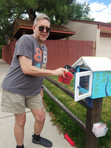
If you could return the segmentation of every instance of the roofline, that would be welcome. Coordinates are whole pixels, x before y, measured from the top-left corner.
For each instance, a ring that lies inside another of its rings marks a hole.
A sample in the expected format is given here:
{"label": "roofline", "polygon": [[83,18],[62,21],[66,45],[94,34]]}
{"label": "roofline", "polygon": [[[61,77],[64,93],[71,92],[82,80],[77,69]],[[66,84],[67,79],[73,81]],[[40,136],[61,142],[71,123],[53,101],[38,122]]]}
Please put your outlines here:
{"label": "roofline", "polygon": [[[60,33],[66,33],[71,34],[75,34],[75,32],[73,31],[64,31],[51,29],[51,32]],[[28,29],[32,30],[33,28],[34,27],[23,26],[18,27],[24,29]]]}
{"label": "roofline", "polygon": [[98,29],[103,30],[111,30],[111,26],[107,26],[103,25],[105,26],[101,25],[98,24]]}
{"label": "roofline", "polygon": [[17,33],[19,29],[24,29],[33,30],[33,27],[23,26],[19,26],[19,27],[16,32],[16,33],[13,34],[14,37]]}
{"label": "roofline", "polygon": [[33,28],[34,27],[23,26],[18,27],[24,29],[28,29],[32,30]]}
{"label": "roofline", "polygon": [[65,33],[73,35],[75,34],[75,32],[63,31],[61,31],[57,30],[59,31],[51,29],[51,32],[58,33]]}
{"label": "roofline", "polygon": [[89,21],[79,20],[69,19],[69,21],[73,21],[77,22],[86,23],[98,25],[104,26],[111,27],[111,23],[98,22],[94,21]]}
{"label": "roofline", "polygon": [[[52,29],[51,28],[51,32],[56,33],[66,33],[70,35],[74,35],[75,33],[76,32],[70,31],[65,31],[57,30],[59,31]],[[18,30],[21,29],[26,29],[33,30],[33,27],[23,26],[19,26]],[[15,37],[15,34],[14,35]]]}

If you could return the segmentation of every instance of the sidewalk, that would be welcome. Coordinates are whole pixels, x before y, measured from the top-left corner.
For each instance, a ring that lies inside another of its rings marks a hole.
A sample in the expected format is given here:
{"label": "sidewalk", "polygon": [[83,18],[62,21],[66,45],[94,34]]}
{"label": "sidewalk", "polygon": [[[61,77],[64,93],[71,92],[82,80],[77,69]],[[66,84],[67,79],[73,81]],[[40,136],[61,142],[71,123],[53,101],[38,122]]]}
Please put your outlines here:
{"label": "sidewalk", "polygon": [[[16,148],[16,142],[15,142],[13,130],[14,126],[14,118],[13,114],[5,113],[1,112],[1,108],[0,110],[0,148]],[[48,112],[45,111],[46,115],[46,119],[44,127],[42,132],[41,135],[42,136],[52,141],[53,143],[53,144],[52,148],[72,148],[72,147],[67,141],[62,133],[60,133],[56,126],[55,127],[51,121],[51,118]],[[43,146],[37,145],[32,143],[33,126],[34,119],[30,111],[31,110],[25,110],[27,111],[26,115],[27,119],[25,127],[25,133],[24,142],[25,148],[43,148]],[[1,103],[1,85],[2,81],[8,70],[9,66],[9,65],[5,63],[1,58],[0,60],[0,105]]]}

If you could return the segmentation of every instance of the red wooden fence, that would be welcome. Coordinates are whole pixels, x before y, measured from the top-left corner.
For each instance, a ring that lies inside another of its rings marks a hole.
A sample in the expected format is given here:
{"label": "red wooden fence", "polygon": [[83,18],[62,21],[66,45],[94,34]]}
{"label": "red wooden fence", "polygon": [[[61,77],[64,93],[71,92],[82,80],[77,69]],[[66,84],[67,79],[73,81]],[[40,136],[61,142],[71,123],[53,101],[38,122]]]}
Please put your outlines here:
{"label": "red wooden fence", "polygon": [[[83,41],[67,40],[48,40],[44,42],[48,49],[48,59],[47,68],[54,69],[60,67],[64,67],[65,64],[67,64],[71,65],[78,59],[82,56],[93,56],[93,41]],[[9,64],[10,64],[12,59],[15,46],[16,41],[12,42],[8,45],[3,46],[2,49],[2,59],[4,60]]]}
{"label": "red wooden fence", "polygon": [[15,45],[16,41],[14,41],[9,44],[2,47],[2,59],[8,63],[9,64],[10,64],[13,56]]}
{"label": "red wooden fence", "polygon": [[93,56],[93,41],[83,41],[67,40],[54,40],[48,41],[48,39],[45,43],[48,49],[48,61],[47,68],[53,69],[59,67],[64,67],[65,64],[67,64],[71,65],[82,56]]}

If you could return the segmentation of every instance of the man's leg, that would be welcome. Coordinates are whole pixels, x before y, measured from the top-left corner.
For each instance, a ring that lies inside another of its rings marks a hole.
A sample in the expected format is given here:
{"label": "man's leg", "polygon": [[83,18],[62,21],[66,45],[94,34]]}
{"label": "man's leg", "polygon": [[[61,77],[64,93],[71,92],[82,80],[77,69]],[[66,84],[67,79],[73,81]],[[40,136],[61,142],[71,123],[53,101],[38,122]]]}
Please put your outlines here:
{"label": "man's leg", "polygon": [[50,142],[50,141],[46,139],[41,137],[40,134],[43,128],[45,120],[45,114],[43,109],[31,109],[32,112],[35,119],[34,126],[34,133],[32,141],[34,143],[42,145],[46,147],[51,147],[52,146],[52,142]]}
{"label": "man's leg", "polygon": [[23,143],[24,139],[24,128],[26,120],[26,113],[22,113],[24,114],[15,114],[15,120],[14,133],[17,145],[20,146],[22,146],[24,142]]}
{"label": "man's leg", "polygon": [[45,114],[43,109],[31,109],[31,113],[32,112],[35,119],[34,126],[34,132],[36,135],[40,135],[41,132],[43,128],[45,120]]}

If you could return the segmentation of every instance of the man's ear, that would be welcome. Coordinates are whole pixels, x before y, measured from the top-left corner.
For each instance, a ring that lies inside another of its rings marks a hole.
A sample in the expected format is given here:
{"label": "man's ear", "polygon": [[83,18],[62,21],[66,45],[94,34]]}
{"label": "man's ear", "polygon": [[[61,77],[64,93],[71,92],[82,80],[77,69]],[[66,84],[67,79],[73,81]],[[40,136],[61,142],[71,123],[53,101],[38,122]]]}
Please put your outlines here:
{"label": "man's ear", "polygon": [[34,31],[36,26],[33,24],[32,29],[33,29],[33,33]]}

